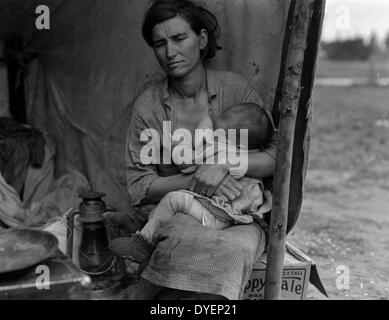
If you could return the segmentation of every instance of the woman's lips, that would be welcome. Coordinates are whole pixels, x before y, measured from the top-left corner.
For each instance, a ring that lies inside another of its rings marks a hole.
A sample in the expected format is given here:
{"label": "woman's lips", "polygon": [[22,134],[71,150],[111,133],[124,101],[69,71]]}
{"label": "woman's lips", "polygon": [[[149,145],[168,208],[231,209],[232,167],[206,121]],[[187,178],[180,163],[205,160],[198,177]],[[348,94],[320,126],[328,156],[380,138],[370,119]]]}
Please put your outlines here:
{"label": "woman's lips", "polygon": [[174,62],[168,63],[168,67],[171,68],[173,68],[177,66],[182,62],[180,61],[176,62]]}

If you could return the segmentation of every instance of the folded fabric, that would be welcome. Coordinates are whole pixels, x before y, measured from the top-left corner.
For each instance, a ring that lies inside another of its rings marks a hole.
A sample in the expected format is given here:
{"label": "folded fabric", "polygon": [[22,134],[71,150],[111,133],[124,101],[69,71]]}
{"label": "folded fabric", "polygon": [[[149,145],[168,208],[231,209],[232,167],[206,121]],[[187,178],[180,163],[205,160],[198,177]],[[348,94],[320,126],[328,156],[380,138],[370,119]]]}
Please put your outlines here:
{"label": "folded fabric", "polygon": [[38,168],[42,166],[45,156],[45,142],[44,133],[32,127],[18,123],[8,118],[0,117],[0,171],[7,182],[8,183],[15,188],[19,195],[22,196],[22,192],[28,168],[30,166]]}
{"label": "folded fabric", "polygon": [[6,225],[10,227],[42,227],[56,221],[64,215],[68,211],[73,208],[77,209],[81,200],[78,196],[82,188],[86,190],[88,183],[87,179],[80,173],[73,171],[57,180],[52,190],[38,201],[32,203],[29,207],[25,208],[18,194],[14,188],[5,181],[4,177],[0,173],[0,220]]}

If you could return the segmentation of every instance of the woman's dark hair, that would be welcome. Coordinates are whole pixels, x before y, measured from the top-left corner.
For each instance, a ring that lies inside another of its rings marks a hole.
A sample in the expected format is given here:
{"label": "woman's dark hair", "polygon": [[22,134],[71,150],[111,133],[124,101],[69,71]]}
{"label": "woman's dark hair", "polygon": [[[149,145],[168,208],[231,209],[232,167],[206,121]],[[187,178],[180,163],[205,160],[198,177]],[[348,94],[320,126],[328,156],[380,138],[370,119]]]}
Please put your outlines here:
{"label": "woman's dark hair", "polygon": [[208,34],[208,43],[201,53],[202,60],[206,61],[214,57],[216,53],[216,50],[221,49],[217,44],[217,40],[220,35],[220,26],[215,16],[210,11],[199,5],[189,0],[154,0],[145,15],[142,27],[142,36],[151,48],[153,45],[152,33],[154,26],[162,22],[175,17],[179,15],[185,19],[189,24],[194,32],[199,35],[202,29],[206,30]]}

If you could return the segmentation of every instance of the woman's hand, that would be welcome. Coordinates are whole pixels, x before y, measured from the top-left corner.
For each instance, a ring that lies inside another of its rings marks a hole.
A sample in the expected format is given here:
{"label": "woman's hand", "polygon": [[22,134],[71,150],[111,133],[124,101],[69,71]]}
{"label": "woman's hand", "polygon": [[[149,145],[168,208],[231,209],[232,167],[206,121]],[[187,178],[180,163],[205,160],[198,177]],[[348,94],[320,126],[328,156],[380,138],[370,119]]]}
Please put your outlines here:
{"label": "woman's hand", "polygon": [[202,164],[197,170],[194,174],[193,178],[189,186],[189,190],[197,193],[201,195],[211,197],[228,174],[229,170],[226,165],[212,164],[213,165],[206,164]]}
{"label": "woman's hand", "polygon": [[217,189],[215,193],[216,196],[223,196],[227,198],[228,200],[232,201],[238,197],[239,197],[243,188],[243,186],[236,180],[229,175],[227,175]]}

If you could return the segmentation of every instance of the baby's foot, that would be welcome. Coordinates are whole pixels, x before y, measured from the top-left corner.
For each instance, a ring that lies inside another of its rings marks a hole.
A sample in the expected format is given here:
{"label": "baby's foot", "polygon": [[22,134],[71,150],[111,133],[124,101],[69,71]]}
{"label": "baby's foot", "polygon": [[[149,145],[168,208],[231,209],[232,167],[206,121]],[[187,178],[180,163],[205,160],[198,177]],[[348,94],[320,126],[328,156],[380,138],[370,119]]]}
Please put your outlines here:
{"label": "baby's foot", "polygon": [[129,237],[120,237],[115,239],[110,242],[110,249],[114,254],[123,258],[128,259],[137,263],[141,264],[147,261],[151,255],[156,245],[141,235],[142,234],[138,231]]}

